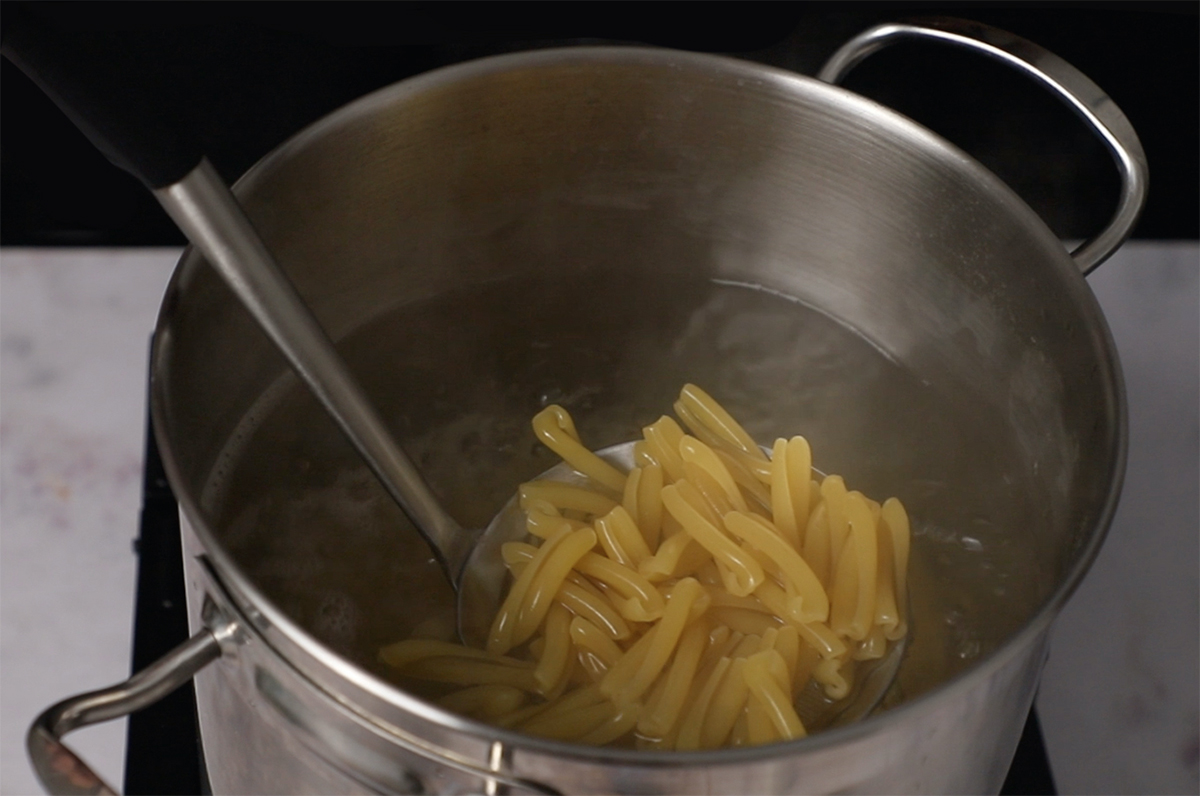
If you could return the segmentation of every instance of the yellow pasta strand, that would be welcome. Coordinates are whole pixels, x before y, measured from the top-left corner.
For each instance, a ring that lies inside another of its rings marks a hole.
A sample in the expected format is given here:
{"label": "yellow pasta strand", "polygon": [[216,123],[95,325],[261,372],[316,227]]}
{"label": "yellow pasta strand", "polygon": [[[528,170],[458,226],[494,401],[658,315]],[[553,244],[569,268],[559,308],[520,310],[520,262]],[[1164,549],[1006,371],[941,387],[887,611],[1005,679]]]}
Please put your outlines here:
{"label": "yellow pasta strand", "polygon": [[844,641],[827,625],[817,622],[805,624],[797,624],[796,628],[802,639],[819,653],[823,659],[839,659],[846,654],[847,647]]}
{"label": "yellow pasta strand", "polygon": [[827,508],[825,501],[819,501],[811,512],[807,527],[803,550],[803,555],[821,584],[828,590],[832,580],[831,573],[831,541]]}
{"label": "yellow pasta strand", "polygon": [[878,547],[876,602],[874,622],[886,638],[896,630],[900,623],[900,617],[897,606],[894,580],[895,579],[893,541],[890,530],[882,520],[882,511],[876,518],[876,527]]}
{"label": "yellow pasta strand", "polygon": [[733,728],[729,736],[728,745],[735,748],[742,747],[749,745],[748,717],[749,707],[749,700],[746,706],[738,716]]}
{"label": "yellow pasta strand", "polygon": [[797,552],[803,549],[804,533],[808,520],[809,486],[811,474],[811,451],[807,442],[803,437],[797,436],[789,440],[777,439],[773,449],[771,491],[772,507],[775,524],[785,538]]}
{"label": "yellow pasta strand", "polygon": [[556,740],[575,740],[594,730],[612,718],[615,712],[614,706],[609,701],[602,701],[561,714],[541,714],[531,719],[521,727],[525,732]]}
{"label": "yellow pasta strand", "polygon": [[[767,511],[771,511],[771,499],[770,490],[767,485],[769,481],[769,472],[767,482],[758,476],[756,471],[766,468],[769,471],[773,470],[773,465],[769,462],[756,461],[752,463],[747,462],[747,458],[744,454],[740,454],[718,448],[712,450],[729,471],[735,482],[743,491],[757,503],[757,508]],[[750,510],[755,510],[755,505],[750,505]]]}
{"label": "yellow pasta strand", "polygon": [[522,668],[530,668],[530,663],[513,658],[506,657],[451,642],[429,639],[414,638],[393,643],[382,648],[379,655],[380,659],[393,667],[400,668],[419,660],[432,657],[459,657]]}
{"label": "yellow pasta strand", "polygon": [[638,527],[641,531],[650,550],[656,550],[661,537],[663,508],[661,500],[661,491],[664,485],[664,476],[662,466],[651,465],[641,468],[642,475],[638,485],[637,511],[635,515]]}
{"label": "yellow pasta strand", "polygon": [[759,698],[748,699],[746,712],[747,720],[747,736],[749,745],[761,745],[778,741],[780,737],[768,713],[768,709]]}
{"label": "yellow pasta strand", "polygon": [[745,634],[724,624],[714,623],[716,625],[709,635],[709,646],[705,653],[705,662],[714,665],[719,657],[732,657],[734,651],[744,639]]}
{"label": "yellow pasta strand", "polygon": [[490,721],[498,726],[506,728],[511,727],[528,720],[546,711],[550,703],[533,703],[495,717],[490,718]]}
{"label": "yellow pasta strand", "polygon": [[629,638],[633,633],[624,619],[606,596],[596,590],[587,588],[580,584],[569,582],[560,589],[559,598],[563,604],[576,615],[587,620],[600,629],[611,639],[621,641]]}
{"label": "yellow pasta strand", "polygon": [[554,505],[545,500],[535,499],[524,506],[526,515],[526,529],[532,535],[541,539],[547,539],[564,528],[575,530],[586,527],[586,523],[564,517]]}
{"label": "yellow pasta strand", "polygon": [[733,509],[744,512],[748,511],[747,505],[731,473],[712,448],[695,438],[686,435],[681,439],[679,450],[687,473],[690,464],[707,474],[721,489]]}
{"label": "yellow pasta strand", "polygon": [[599,540],[608,557],[623,565],[635,568],[643,561],[651,556],[651,552],[633,518],[624,506],[618,505],[605,515],[596,519],[594,526]]}
{"label": "yellow pasta strand", "polygon": [[650,466],[661,466],[657,459],[651,454],[648,446],[644,439],[635,442],[633,448],[633,458],[635,466],[639,468],[644,468]]}
{"label": "yellow pasta strand", "polygon": [[524,483],[519,486],[520,506],[527,509],[532,501],[539,500],[544,501],[560,510],[573,510],[596,516],[604,515],[611,511],[617,504],[613,499],[588,488],[560,482],[543,480]]}
{"label": "yellow pasta strand", "polygon": [[[722,588],[710,590],[711,607],[716,608],[726,607],[737,608],[771,615],[773,611],[754,595],[740,597],[729,593]],[[712,585],[719,585],[720,581],[719,574],[715,570],[714,565]],[[702,580],[706,585],[710,582]]]}
{"label": "yellow pasta strand", "polygon": [[[714,504],[705,498],[699,487],[695,484],[686,480],[681,480],[670,486],[672,494],[676,494],[685,501],[708,522],[719,527],[723,513],[714,508]],[[677,515],[670,511],[664,502],[664,507],[667,516],[679,523],[682,529],[683,524]]]}
{"label": "yellow pasta strand", "polygon": [[793,504],[793,497],[789,484],[787,460],[787,439],[780,438],[775,441],[772,453],[771,503],[772,515],[781,534],[794,549],[803,549],[798,530],[796,520],[796,509]]}
{"label": "yellow pasta strand", "polygon": [[[570,573],[554,598],[574,614],[581,616],[602,630],[612,639],[623,640],[631,636],[631,630],[609,599],[587,580],[576,573]],[[502,545],[502,554],[517,578],[537,551],[533,546],[516,542]]]}
{"label": "yellow pasta strand", "polygon": [[[574,566],[584,555],[592,555],[589,551],[596,545],[596,535],[590,528],[570,532],[552,552],[546,556],[528,587],[521,603],[516,612],[516,619],[512,626],[512,633],[508,641],[509,647],[520,645],[529,639],[542,623],[556,596]],[[537,556],[529,567],[537,565]]]}
{"label": "yellow pasta strand", "polygon": [[561,683],[565,683],[571,649],[571,638],[569,630],[571,619],[569,612],[560,603],[556,603],[547,613],[545,630],[542,638],[545,643],[534,673],[540,692],[544,695],[550,693]]}
{"label": "yellow pasta strand", "polygon": [[640,622],[649,622],[660,618],[665,605],[661,595],[652,584],[636,571],[595,553],[587,553],[578,560],[576,567],[581,573],[609,586],[623,598],[616,606],[621,615],[627,619]]}
{"label": "yellow pasta strand", "polygon": [[858,609],[859,587],[858,580],[860,569],[858,562],[858,547],[856,538],[850,536],[843,546],[833,577],[833,582],[829,593],[831,606],[829,626],[839,637],[849,637]]}
{"label": "yellow pasta strand", "polygon": [[664,488],[662,494],[664,506],[668,512],[681,522],[688,534],[713,555],[722,571],[726,587],[733,594],[743,596],[751,594],[766,575],[756,560],[740,548],[684,498],[675,484]]}
{"label": "yellow pasta strand", "polygon": [[618,697],[630,684],[655,643],[655,638],[659,632],[661,626],[656,624],[632,645],[621,658],[617,660],[605,675],[600,684],[601,693],[616,704],[622,704]]}
{"label": "yellow pasta strand", "polygon": [[582,445],[569,414],[562,407],[551,405],[537,414],[532,421],[533,429],[539,440],[579,472],[619,494],[623,493],[625,478],[624,474]]}
{"label": "yellow pasta strand", "polygon": [[787,669],[789,689],[792,689],[797,676],[801,649],[801,641],[797,628],[793,625],[786,625],[778,630],[772,648],[779,652],[785,663]]}
{"label": "yellow pasta strand", "polygon": [[696,416],[703,426],[717,434],[731,445],[752,457],[760,459],[766,458],[750,436],[738,422],[718,403],[707,393],[697,386],[689,383],[682,388],[679,403]]}
{"label": "yellow pasta strand", "polygon": [[739,632],[749,634],[761,634],[771,628],[777,628],[781,623],[775,615],[745,609],[729,607],[710,608],[714,620],[722,623]]}
{"label": "yellow pasta strand", "polygon": [[694,462],[684,462],[684,468],[686,479],[675,484],[676,488],[693,490],[701,496],[704,504],[707,508],[706,517],[720,518],[734,508],[720,484],[706,471]]}
{"label": "yellow pasta strand", "polygon": [[844,642],[828,626],[821,622],[801,623],[793,614],[788,595],[784,589],[771,581],[765,581],[755,592],[756,597],[771,610],[772,614],[783,618],[796,628],[797,632],[805,643],[818,650],[823,658],[839,657],[845,654],[847,648]]}
{"label": "yellow pasta strand", "polygon": [[907,605],[904,597],[907,593],[907,576],[911,534],[908,516],[900,501],[893,497],[886,500],[881,507],[881,519],[891,536],[893,557],[894,587],[897,597],[896,604],[899,621],[898,626],[887,636],[892,640],[903,637],[907,631]]}
{"label": "yellow pasta strand", "polygon": [[731,661],[729,668],[713,695],[701,729],[700,748],[710,749],[718,747],[724,743],[732,730],[737,718],[742,712],[750,691],[742,672],[748,659],[740,657]]}
{"label": "yellow pasta strand", "polygon": [[613,742],[631,732],[636,725],[640,714],[640,706],[634,702],[620,706],[611,717],[592,730],[578,738],[579,743],[587,745],[603,745]]}
{"label": "yellow pasta strand", "polygon": [[775,733],[782,739],[789,740],[804,737],[807,732],[794,708],[790,692],[790,682],[786,688],[784,682],[787,678],[785,665],[781,656],[772,649],[755,654],[746,660],[742,672],[745,685],[755,700],[762,704],[775,729]]}
{"label": "yellow pasta strand", "polygon": [[821,484],[822,501],[826,508],[829,530],[830,545],[829,549],[831,574],[836,571],[841,551],[849,535],[848,493],[842,478],[836,475],[825,477]]}
{"label": "yellow pasta strand", "polygon": [[495,618],[490,630],[486,648],[489,653],[500,654],[506,652],[514,646],[513,637],[519,609],[522,604],[531,585],[547,559],[575,531],[563,528],[536,550],[533,557],[517,578]]}
{"label": "yellow pasta strand", "polygon": [[873,660],[882,658],[886,651],[887,641],[884,629],[880,626],[874,626],[868,633],[865,639],[860,642],[855,648],[852,656],[854,660]]}
{"label": "yellow pasta strand", "polygon": [[419,679],[465,686],[492,684],[508,685],[529,692],[538,690],[532,667],[518,667],[456,656],[423,658],[406,665],[403,670],[405,674]]}
{"label": "yellow pasta strand", "polygon": [[763,633],[748,633],[736,644],[728,656],[732,659],[743,658],[758,652],[762,647],[762,642],[765,632],[765,628]]}
{"label": "yellow pasta strand", "polygon": [[824,686],[825,693],[831,699],[836,700],[844,698],[850,691],[851,683],[843,669],[841,660],[834,658],[822,660],[813,668],[812,678]]}
{"label": "yellow pasta strand", "polygon": [[788,474],[787,483],[792,496],[793,509],[797,527],[797,534],[800,542],[795,549],[800,550],[805,536],[811,496],[810,488],[812,472],[812,457],[811,448],[807,440],[801,436],[794,436],[787,443],[786,456]]}
{"label": "yellow pasta strand", "polygon": [[721,657],[700,686],[686,713],[676,740],[676,748],[682,750],[694,750],[700,748],[704,720],[712,700],[731,663],[730,657]]}
{"label": "yellow pasta strand", "polygon": [[694,578],[683,578],[671,589],[661,621],[657,624],[653,643],[648,649],[645,657],[631,679],[615,694],[606,692],[603,683],[601,691],[621,705],[639,699],[660,673],[673,653],[687,623],[694,613],[703,613],[710,599],[704,588]]}
{"label": "yellow pasta strand", "polygon": [[655,555],[642,562],[638,569],[639,573],[652,582],[658,582],[687,574],[684,558],[689,552],[703,551],[703,557],[709,557],[708,553],[685,532],[670,537],[661,543]]}
{"label": "yellow pasta strand", "polygon": [[501,684],[471,686],[442,697],[437,701],[441,706],[453,712],[476,717],[486,720],[493,720],[520,709],[528,700],[528,693],[518,688]]}
{"label": "yellow pasta strand", "polygon": [[607,668],[611,668],[625,653],[611,639],[592,623],[582,617],[577,616],[570,620],[568,630],[568,637],[576,648],[590,653],[597,657]]}
{"label": "yellow pasta strand", "polygon": [[635,463],[635,465],[627,474],[621,503],[630,515],[636,519],[638,518],[638,494],[643,468]]}
{"label": "yellow pasta strand", "polygon": [[664,737],[677,722],[692,684],[701,656],[708,642],[708,626],[706,622],[698,621],[689,625],[684,631],[664,680],[664,685],[660,693],[643,712],[637,726],[640,733],[650,737]]}
{"label": "yellow pasta strand", "polygon": [[828,597],[813,571],[800,555],[779,535],[771,531],[760,521],[750,515],[737,512],[731,512],[724,517],[725,526],[733,535],[768,555],[783,572],[785,576],[795,588],[801,600],[801,606],[797,613],[797,619],[801,622],[825,621],[828,617],[829,609]]}
{"label": "yellow pasta strand", "polygon": [[854,544],[857,570],[855,579],[857,588],[854,613],[848,625],[849,638],[860,641],[866,638],[874,624],[876,608],[878,546],[875,520],[865,501],[857,493],[849,496],[848,502],[850,531]]}
{"label": "yellow pasta strand", "polygon": [[578,670],[582,673],[578,679],[578,683],[598,684],[607,675],[608,665],[594,653],[586,649],[576,648],[577,656]]}
{"label": "yellow pasta strand", "polygon": [[814,648],[805,644],[800,644],[796,665],[792,678],[792,694],[802,694],[811,680],[815,668],[821,660],[819,652]]}
{"label": "yellow pasta strand", "polygon": [[667,416],[662,416],[659,420],[643,429],[644,436],[647,450],[656,462],[661,465],[668,483],[684,479],[683,463],[678,451],[679,442],[684,435],[682,430],[674,420]]}
{"label": "yellow pasta strand", "polygon": [[[540,719],[550,719],[561,716],[579,709],[604,702],[604,697],[600,694],[597,685],[587,685],[572,690],[565,694],[557,700],[544,706],[541,712],[537,714]],[[517,722],[526,726],[528,719]]]}
{"label": "yellow pasta strand", "polygon": [[736,445],[722,438],[720,434],[707,427],[696,413],[681,401],[676,401],[672,407],[685,428],[694,436],[712,447],[724,449],[731,453],[743,453]]}

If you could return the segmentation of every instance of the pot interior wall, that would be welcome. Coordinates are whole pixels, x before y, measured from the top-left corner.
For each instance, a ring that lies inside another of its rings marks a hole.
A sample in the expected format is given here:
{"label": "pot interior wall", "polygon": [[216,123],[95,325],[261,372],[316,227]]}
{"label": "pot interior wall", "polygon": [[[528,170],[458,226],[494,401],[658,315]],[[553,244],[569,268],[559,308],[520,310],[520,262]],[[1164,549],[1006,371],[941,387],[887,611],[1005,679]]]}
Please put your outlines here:
{"label": "pot interior wall", "polygon": [[[1117,387],[1103,325],[1085,285],[1048,231],[995,179],[922,130],[862,100],[812,82],[725,61],[634,51],[580,53],[461,67],[373,94],[300,135],[258,165],[238,187],[253,220],[348,359],[394,432],[454,515],[466,526],[483,526],[521,483],[554,463],[528,430],[531,415],[552,401],[572,411],[586,444],[596,448],[630,439],[669,408],[683,382],[696,382],[722,401],[761,443],[801,433],[813,444],[816,467],[877,498],[900,496],[916,523],[911,577],[915,635],[893,699],[918,695],[999,646],[1043,605],[1094,531],[1118,464]],[[383,677],[374,652],[422,624],[450,629],[452,596],[422,542],[210,269],[193,254],[181,266],[160,320],[154,388],[169,456],[212,537],[263,592],[325,643]]]}

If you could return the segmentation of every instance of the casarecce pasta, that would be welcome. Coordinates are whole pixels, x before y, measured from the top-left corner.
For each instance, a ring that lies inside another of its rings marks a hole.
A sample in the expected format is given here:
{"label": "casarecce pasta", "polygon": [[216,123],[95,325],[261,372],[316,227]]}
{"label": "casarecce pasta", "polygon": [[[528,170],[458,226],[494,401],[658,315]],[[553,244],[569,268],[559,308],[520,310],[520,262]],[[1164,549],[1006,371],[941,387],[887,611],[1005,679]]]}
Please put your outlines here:
{"label": "casarecce pasta", "polygon": [[505,544],[502,555],[513,579],[482,650],[440,640],[413,638],[383,647],[380,657],[407,677],[445,684],[442,706],[496,725],[559,740],[681,750],[765,743],[802,737],[808,732],[796,704],[803,689],[818,689],[830,701],[849,695],[858,663],[881,657],[907,633],[906,598],[910,530],[907,512],[896,497],[878,503],[846,485],[843,477],[815,472],[810,446],[802,436],[776,440],[768,456],[731,415],[703,390],[689,383],[673,407],[680,422],[666,415],[647,426],[634,448],[634,467],[626,473],[590,451],[583,443],[568,412],[553,405],[534,416],[533,429],[539,439],[590,482],[585,486],[546,481],[523,483],[518,493],[530,540]]}

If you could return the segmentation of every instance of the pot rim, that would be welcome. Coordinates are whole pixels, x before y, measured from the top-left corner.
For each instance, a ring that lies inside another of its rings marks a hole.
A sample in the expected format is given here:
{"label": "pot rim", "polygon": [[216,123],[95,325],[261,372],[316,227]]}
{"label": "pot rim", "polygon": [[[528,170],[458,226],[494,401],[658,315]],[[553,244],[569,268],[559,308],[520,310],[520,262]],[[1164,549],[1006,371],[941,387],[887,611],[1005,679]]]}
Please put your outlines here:
{"label": "pot rim", "polygon": [[1099,552],[1115,514],[1126,470],[1128,423],[1125,387],[1113,338],[1094,295],[1057,238],[1009,186],[960,149],[905,116],[870,99],[804,75],[732,57],[645,46],[587,45],[530,50],[496,55],[441,67],[375,90],[335,110],[296,133],[259,160],[232,186],[237,195],[247,194],[281,162],[331,130],[373,113],[374,108],[468,79],[515,70],[566,64],[635,65],[674,69],[686,68],[740,77],[752,84],[787,94],[801,89],[843,112],[878,122],[910,144],[931,147],[954,160],[967,176],[983,182],[1017,212],[1036,222],[1035,226],[1079,303],[1078,309],[1090,319],[1103,366],[1107,366],[1115,421],[1109,439],[1115,444],[1106,495],[1092,531],[1069,570],[1027,621],[1003,642],[961,672],[897,706],[845,726],[828,729],[802,739],[760,746],[697,751],[652,751],[585,746],[526,735],[457,715],[423,700],[374,675],[333,652],[285,614],[257,589],[219,542],[185,483],[169,436],[163,382],[156,378],[163,334],[188,272],[203,260],[191,246],[184,251],[166,288],[153,339],[150,408],[164,467],[179,502],[222,582],[236,600],[246,631],[260,639],[285,664],[308,676],[292,657],[300,651],[338,679],[387,704],[440,726],[488,742],[498,740],[512,747],[557,757],[655,767],[735,764],[847,744],[960,695],[1038,641],[1082,581]]}

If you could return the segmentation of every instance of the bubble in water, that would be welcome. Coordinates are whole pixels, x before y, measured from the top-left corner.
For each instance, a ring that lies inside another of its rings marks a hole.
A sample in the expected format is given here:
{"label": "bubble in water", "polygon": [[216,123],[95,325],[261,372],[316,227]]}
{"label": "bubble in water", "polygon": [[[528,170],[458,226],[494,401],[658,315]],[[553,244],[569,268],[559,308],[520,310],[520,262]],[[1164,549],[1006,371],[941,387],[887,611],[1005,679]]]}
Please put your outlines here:
{"label": "bubble in water", "polygon": [[328,591],[322,597],[315,612],[314,620],[312,625],[314,633],[320,638],[336,646],[348,644],[355,639],[358,621],[357,610],[349,596],[339,591]]}
{"label": "bubble in water", "polygon": [[954,530],[931,523],[927,523],[918,530],[914,531],[914,535],[927,537],[932,542],[943,544],[954,543],[957,539],[957,535]]}
{"label": "bubble in water", "polygon": [[565,394],[560,388],[552,388],[538,395],[538,403],[540,407],[544,408],[553,404],[561,404],[564,400]]}
{"label": "bubble in water", "polygon": [[983,545],[981,541],[975,537],[963,536],[960,541],[963,547],[970,552],[981,552],[983,549]]}

